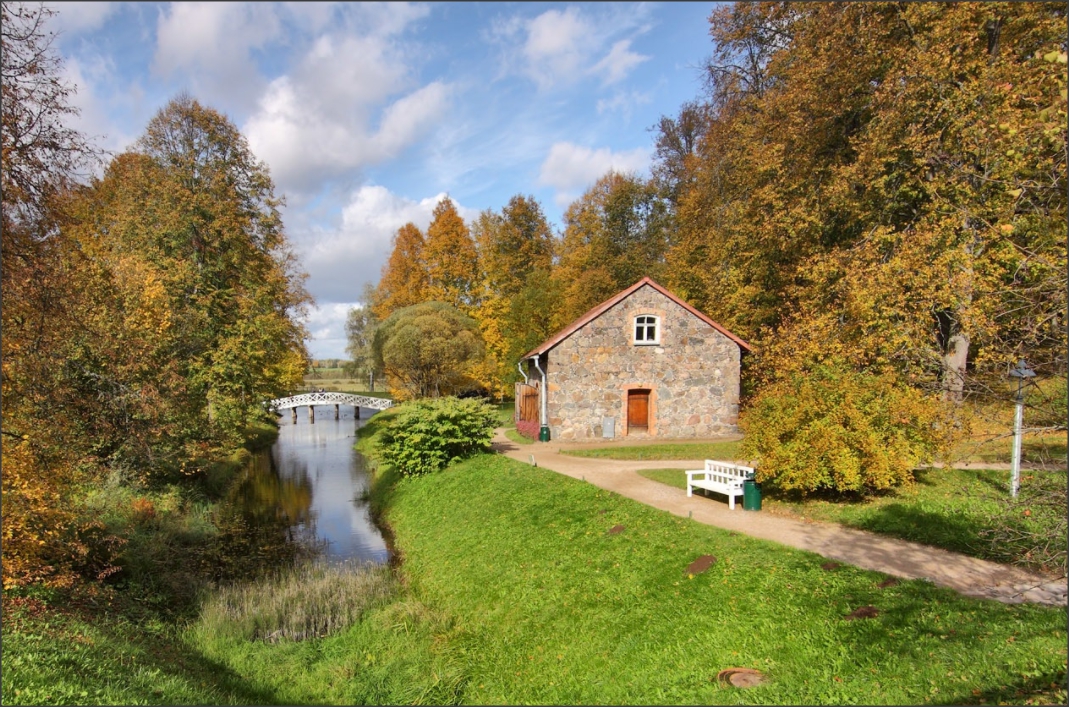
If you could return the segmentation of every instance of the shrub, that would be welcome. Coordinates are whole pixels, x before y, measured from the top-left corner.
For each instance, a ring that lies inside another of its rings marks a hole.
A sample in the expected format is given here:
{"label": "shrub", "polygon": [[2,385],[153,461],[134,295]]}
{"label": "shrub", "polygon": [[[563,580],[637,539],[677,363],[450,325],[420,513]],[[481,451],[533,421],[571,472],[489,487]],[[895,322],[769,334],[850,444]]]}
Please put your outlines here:
{"label": "shrub", "polygon": [[518,433],[533,441],[539,439],[540,426],[539,421],[535,420],[529,421],[518,421],[516,424],[516,429]]}
{"label": "shrub", "polygon": [[436,472],[460,460],[489,449],[496,422],[496,413],[493,407],[480,400],[448,397],[444,398],[408,402],[400,406],[383,429],[379,443],[382,459],[406,476],[417,476]]}
{"label": "shrub", "polygon": [[757,481],[767,481],[784,490],[849,492],[867,494],[910,483],[916,466],[929,462],[949,445],[950,417],[943,403],[897,382],[894,376],[857,372],[840,362],[815,366],[812,370],[776,382],[759,392],[750,410],[739,419],[745,435],[742,452],[758,459]]}

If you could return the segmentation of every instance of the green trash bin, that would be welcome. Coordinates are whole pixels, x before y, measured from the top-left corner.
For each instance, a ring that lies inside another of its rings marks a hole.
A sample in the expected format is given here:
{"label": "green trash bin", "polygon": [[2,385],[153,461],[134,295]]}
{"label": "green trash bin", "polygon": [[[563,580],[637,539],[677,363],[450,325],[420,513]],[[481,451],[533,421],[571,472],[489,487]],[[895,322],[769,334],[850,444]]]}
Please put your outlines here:
{"label": "green trash bin", "polygon": [[744,479],[743,490],[743,510],[750,511],[761,511],[761,494],[760,487],[752,477]]}

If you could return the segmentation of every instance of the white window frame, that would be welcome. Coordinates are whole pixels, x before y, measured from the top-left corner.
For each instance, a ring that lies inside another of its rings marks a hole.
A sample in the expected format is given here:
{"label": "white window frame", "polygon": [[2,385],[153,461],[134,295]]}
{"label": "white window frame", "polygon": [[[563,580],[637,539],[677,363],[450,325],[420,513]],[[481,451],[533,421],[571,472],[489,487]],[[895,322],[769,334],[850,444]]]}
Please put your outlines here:
{"label": "white window frame", "polygon": [[[632,342],[634,346],[660,345],[661,339],[661,319],[659,316],[650,314],[641,314],[633,317],[632,324]],[[645,335],[649,333],[649,326],[653,326],[653,339],[639,338],[639,327],[642,327]]]}

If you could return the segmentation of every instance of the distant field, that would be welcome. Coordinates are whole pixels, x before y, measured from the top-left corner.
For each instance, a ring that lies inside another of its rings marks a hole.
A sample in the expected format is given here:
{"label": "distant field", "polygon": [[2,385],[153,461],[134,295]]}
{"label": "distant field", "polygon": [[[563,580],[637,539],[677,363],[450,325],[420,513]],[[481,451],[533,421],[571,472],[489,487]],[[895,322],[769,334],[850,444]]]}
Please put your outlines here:
{"label": "distant field", "polygon": [[355,378],[348,375],[342,367],[324,367],[312,369],[304,378],[303,385],[303,391],[309,391],[321,388],[331,391],[350,393],[373,393],[382,397],[389,397],[385,379],[376,378],[375,382],[374,391],[369,390],[369,380],[364,377]]}

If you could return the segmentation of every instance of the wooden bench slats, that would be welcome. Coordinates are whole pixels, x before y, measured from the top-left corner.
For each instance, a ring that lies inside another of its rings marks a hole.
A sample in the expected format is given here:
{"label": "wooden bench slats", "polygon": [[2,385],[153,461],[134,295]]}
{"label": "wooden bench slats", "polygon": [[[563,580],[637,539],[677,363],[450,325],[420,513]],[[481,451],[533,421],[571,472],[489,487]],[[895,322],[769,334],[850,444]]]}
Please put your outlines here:
{"label": "wooden bench slats", "polygon": [[692,497],[694,488],[699,488],[727,495],[730,509],[734,510],[736,496],[743,496],[743,483],[746,478],[753,478],[754,468],[721,461],[713,460],[705,460],[704,469],[700,470],[687,470],[687,496]]}

